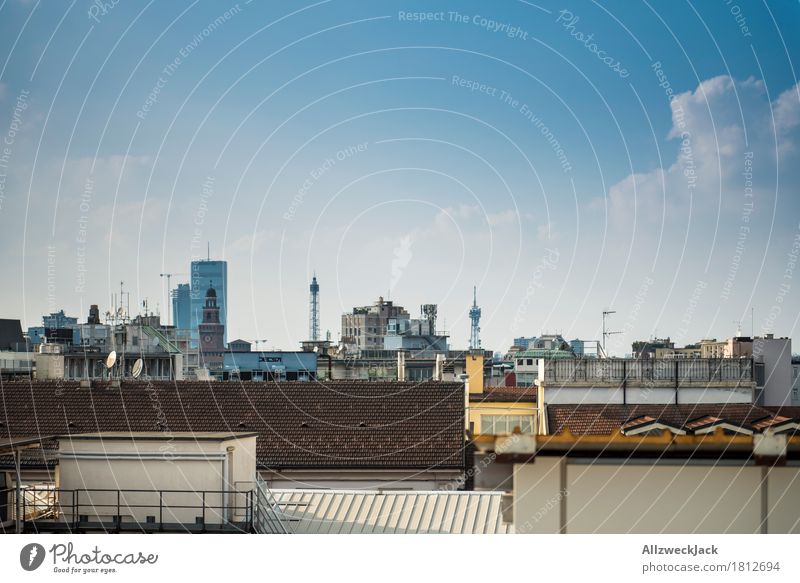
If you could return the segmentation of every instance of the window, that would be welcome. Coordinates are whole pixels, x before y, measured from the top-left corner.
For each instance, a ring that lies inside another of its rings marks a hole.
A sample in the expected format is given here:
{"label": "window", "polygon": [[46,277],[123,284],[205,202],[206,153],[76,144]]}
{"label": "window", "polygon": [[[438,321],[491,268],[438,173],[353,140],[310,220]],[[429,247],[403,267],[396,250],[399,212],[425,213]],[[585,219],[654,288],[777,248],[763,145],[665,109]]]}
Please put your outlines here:
{"label": "window", "polygon": [[528,366],[532,366],[533,364],[533,359],[527,359],[527,364]]}
{"label": "window", "polygon": [[522,433],[532,433],[534,424],[532,415],[481,415],[481,434],[503,434],[512,433],[517,426]]}
{"label": "window", "polygon": [[524,359],[517,359],[517,364],[518,366],[522,366],[524,363]]}

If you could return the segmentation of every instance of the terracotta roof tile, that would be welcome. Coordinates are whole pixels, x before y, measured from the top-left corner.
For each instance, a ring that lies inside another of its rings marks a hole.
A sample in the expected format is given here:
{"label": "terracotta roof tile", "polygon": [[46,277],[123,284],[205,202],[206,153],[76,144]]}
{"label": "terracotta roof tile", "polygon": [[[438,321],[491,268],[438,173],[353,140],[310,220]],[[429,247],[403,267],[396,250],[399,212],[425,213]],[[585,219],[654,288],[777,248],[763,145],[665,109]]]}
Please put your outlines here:
{"label": "terracotta roof tile", "polygon": [[610,405],[548,405],[549,433],[559,433],[567,426],[574,435],[606,435],[617,432],[628,423],[645,416],[669,425],[682,428],[689,422],[700,418],[712,416],[743,426],[770,415],[769,411],[756,405],[744,404],[630,405],[608,404]]}
{"label": "terracotta roof tile", "polygon": [[438,382],[417,383],[348,381],[320,382],[123,382],[120,389],[96,382],[92,389],[80,388],[78,382],[3,382],[0,389],[0,437],[28,435],[51,435],[107,431],[258,431],[257,462],[259,467],[290,468],[360,467],[367,468],[463,468],[463,384]]}
{"label": "terracotta roof tile", "polygon": [[497,386],[495,387],[486,387],[483,393],[479,394],[470,394],[470,402],[536,402],[536,388],[525,386]]}

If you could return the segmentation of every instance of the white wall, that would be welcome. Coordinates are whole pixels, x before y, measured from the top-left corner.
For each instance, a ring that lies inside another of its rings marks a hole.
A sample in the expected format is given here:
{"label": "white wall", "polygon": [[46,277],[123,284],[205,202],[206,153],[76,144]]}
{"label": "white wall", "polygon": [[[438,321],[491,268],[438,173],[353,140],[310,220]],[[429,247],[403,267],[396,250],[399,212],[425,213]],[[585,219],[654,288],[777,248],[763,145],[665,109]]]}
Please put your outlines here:
{"label": "white wall", "polygon": [[[203,491],[208,491],[205,497],[207,524],[223,523],[228,506],[245,506],[245,497],[222,494],[236,489],[243,491],[252,489],[255,476],[255,437],[208,440],[171,439],[167,433],[163,439],[65,439],[60,442],[59,462],[61,490],[79,490],[79,514],[102,517],[108,521],[116,514],[117,492],[86,492],[82,490],[148,490],[140,493],[124,492],[120,495],[122,520],[145,522],[147,516],[155,516],[159,521],[159,490],[180,490],[184,492],[163,493],[164,522],[195,523],[195,518],[202,515]],[[65,505],[71,504],[71,493],[66,493]],[[113,506],[92,508],[92,504],[109,504]],[[179,505],[197,508],[174,509],[170,507]],[[237,511],[236,519],[244,516],[244,509]],[[235,448],[229,456],[228,446]],[[233,482],[230,487],[226,484],[231,477]],[[134,505],[148,505],[138,509]]]}
{"label": "white wall", "polygon": [[756,338],[753,343],[753,353],[755,361],[764,361],[764,387],[761,398],[761,403],[768,406],[791,405],[792,370],[791,359],[791,338]]}
{"label": "white wall", "polygon": [[790,466],[767,469],[761,466],[723,463],[689,463],[646,460],[617,461],[605,460],[601,463],[565,463],[560,456],[538,456],[534,462],[514,465],[514,528],[519,533],[617,533],[762,533],[762,520],[766,519],[766,530],[770,533],[800,533],[800,466]]}

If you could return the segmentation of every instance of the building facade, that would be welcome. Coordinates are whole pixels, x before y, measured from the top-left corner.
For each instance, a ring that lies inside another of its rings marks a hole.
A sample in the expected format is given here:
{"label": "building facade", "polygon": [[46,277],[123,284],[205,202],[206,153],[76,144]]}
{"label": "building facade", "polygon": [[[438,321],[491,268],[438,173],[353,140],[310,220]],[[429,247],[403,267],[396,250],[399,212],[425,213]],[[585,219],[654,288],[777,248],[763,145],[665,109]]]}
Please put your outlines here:
{"label": "building facade", "polygon": [[379,297],[377,302],[370,306],[354,307],[351,313],[342,314],[342,344],[348,352],[360,352],[366,350],[382,350],[384,346],[384,337],[388,332],[389,321],[394,320],[398,322],[411,319],[409,313],[401,306],[394,305],[392,301],[385,301],[383,297]]}
{"label": "building facade", "polygon": [[191,289],[190,284],[180,284],[173,290],[171,295],[173,324],[175,328],[189,330],[191,327]]}
{"label": "building facade", "polygon": [[203,366],[210,371],[222,370],[224,362],[224,325],[220,320],[220,308],[217,303],[217,295],[213,285],[207,288],[203,310],[202,320],[198,328],[200,339],[200,355]]}

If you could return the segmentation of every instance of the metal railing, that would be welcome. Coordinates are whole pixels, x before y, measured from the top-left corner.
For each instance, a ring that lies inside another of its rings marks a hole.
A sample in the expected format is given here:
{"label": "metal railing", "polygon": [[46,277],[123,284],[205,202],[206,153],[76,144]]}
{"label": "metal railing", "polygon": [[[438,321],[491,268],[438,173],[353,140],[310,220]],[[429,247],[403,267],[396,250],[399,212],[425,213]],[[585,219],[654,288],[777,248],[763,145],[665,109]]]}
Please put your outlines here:
{"label": "metal railing", "polygon": [[672,359],[589,359],[545,359],[545,381],[557,384],[584,382],[621,382],[625,381],[682,383],[687,382],[753,382],[753,364],[751,359],[735,358],[706,359],[700,358]]}
{"label": "metal railing", "polygon": [[[213,531],[253,532],[254,491],[220,490],[91,489],[68,489],[49,487],[28,486],[21,489],[21,517],[37,531],[60,526],[71,532],[87,530],[102,530],[107,532],[184,530],[204,532]],[[16,493],[14,488],[0,491],[12,518],[16,517]]]}
{"label": "metal railing", "polygon": [[264,480],[259,477],[256,478],[255,499],[253,509],[253,529],[256,533],[263,534],[290,534],[291,530],[288,519],[284,515],[282,510],[277,503]]}

